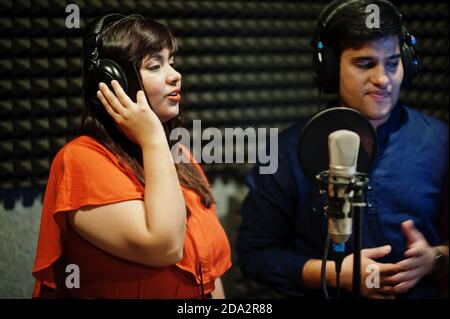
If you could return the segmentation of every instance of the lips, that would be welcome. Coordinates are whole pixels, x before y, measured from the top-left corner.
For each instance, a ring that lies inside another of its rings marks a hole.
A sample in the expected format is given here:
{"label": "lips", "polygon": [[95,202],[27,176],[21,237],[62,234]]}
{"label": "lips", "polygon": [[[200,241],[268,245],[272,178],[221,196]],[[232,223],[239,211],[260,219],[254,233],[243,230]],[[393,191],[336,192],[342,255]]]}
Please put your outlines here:
{"label": "lips", "polygon": [[374,91],[370,91],[368,94],[374,99],[378,101],[378,100],[382,100],[388,98],[390,96],[389,92],[385,91],[375,90]]}
{"label": "lips", "polygon": [[180,101],[181,98],[180,91],[181,90],[177,89],[171,92],[171,93],[167,95],[168,99],[170,99],[172,101],[176,102]]}

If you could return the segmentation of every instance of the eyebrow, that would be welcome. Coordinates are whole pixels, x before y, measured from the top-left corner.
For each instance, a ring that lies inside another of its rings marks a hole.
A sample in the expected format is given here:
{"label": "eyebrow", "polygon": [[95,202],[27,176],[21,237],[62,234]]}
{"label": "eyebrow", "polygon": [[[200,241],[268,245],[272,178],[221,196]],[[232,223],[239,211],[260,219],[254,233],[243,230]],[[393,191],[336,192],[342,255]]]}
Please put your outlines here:
{"label": "eyebrow", "polygon": [[[159,61],[163,61],[163,59],[164,59],[162,55],[158,53],[151,55],[148,60],[155,59]],[[168,58],[168,60],[169,60],[175,56],[173,55],[175,54],[171,53]]]}
{"label": "eyebrow", "polygon": [[[352,58],[353,63],[354,62],[369,61],[375,59],[371,56],[360,56],[358,57]],[[396,59],[401,57],[401,54],[399,53],[397,54],[395,54],[388,57],[388,60],[391,60]]]}

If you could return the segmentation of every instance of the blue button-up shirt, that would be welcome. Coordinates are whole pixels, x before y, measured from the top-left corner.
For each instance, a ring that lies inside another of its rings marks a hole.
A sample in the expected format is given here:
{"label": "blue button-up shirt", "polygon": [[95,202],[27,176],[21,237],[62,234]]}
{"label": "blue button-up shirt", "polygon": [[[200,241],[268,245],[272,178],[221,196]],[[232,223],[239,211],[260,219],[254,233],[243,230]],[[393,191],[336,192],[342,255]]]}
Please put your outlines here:
{"label": "blue button-up shirt", "polygon": [[[270,286],[279,292],[293,296],[321,294],[320,292],[307,290],[301,286],[301,272],[305,263],[311,258],[322,259],[327,231],[327,220],[321,209],[322,205],[317,194],[315,182],[307,179],[299,166],[296,150],[300,132],[308,119],[298,121],[279,135],[278,171],[270,175],[260,175],[257,163],[248,175],[246,180],[249,191],[241,209],[242,223],[239,229],[236,247],[241,268],[245,275],[259,282]],[[430,245],[434,247],[448,238],[440,238],[437,228],[437,220],[444,196],[448,202],[448,194],[443,194],[443,187],[448,169],[448,125],[438,120],[398,104],[394,109],[388,121],[378,127],[378,150],[376,159],[368,174],[370,185],[366,195],[368,207],[362,217],[362,248],[376,247],[388,244],[392,247],[391,253],[376,261],[395,263],[405,258],[403,254],[407,246],[400,224],[409,219],[413,220],[417,229],[422,233]],[[430,279],[425,277],[403,297],[435,297],[436,289]],[[352,253],[353,237],[346,244],[346,253]]]}

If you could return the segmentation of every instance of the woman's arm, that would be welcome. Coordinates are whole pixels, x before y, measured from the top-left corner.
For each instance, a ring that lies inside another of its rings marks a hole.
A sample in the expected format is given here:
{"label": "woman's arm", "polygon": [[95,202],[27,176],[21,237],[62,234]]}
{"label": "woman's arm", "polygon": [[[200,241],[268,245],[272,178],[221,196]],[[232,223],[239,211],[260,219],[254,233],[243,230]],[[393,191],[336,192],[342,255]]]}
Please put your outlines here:
{"label": "woman's arm", "polygon": [[225,295],[222,282],[220,277],[215,280],[215,288],[211,293],[213,299],[224,299],[226,298]]}

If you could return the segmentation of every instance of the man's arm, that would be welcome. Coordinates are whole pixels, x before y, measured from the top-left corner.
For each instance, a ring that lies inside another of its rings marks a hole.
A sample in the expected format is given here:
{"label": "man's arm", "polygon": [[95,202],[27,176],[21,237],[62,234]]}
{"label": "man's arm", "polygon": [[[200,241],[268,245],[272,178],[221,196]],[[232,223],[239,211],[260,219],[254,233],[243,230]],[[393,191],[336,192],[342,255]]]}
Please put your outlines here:
{"label": "man's arm", "polygon": [[303,265],[309,258],[291,250],[295,239],[296,212],[295,205],[297,200],[297,189],[286,151],[280,147],[280,153],[277,172],[273,174],[259,174],[258,165],[255,166],[247,178],[247,184],[250,190],[241,208],[242,222],[238,233],[236,249],[238,254],[240,267],[244,275],[260,283],[267,285],[280,292],[292,295],[301,295],[301,272]]}

